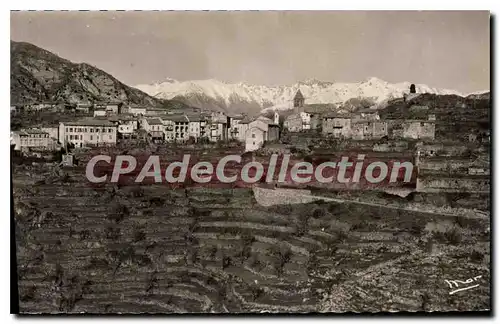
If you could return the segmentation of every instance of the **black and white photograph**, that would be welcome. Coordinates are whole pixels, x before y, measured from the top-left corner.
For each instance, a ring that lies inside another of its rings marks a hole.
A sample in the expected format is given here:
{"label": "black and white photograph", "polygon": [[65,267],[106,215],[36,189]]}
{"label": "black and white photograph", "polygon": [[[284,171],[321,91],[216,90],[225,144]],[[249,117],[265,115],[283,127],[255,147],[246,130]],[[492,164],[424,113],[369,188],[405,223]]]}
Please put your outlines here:
{"label": "black and white photograph", "polygon": [[490,95],[492,14],[488,11],[352,11],[21,11],[10,11],[10,91],[11,261],[14,278],[10,294],[18,314],[161,314],[369,314],[471,312],[487,315],[492,313],[491,230],[492,202],[492,100]]}

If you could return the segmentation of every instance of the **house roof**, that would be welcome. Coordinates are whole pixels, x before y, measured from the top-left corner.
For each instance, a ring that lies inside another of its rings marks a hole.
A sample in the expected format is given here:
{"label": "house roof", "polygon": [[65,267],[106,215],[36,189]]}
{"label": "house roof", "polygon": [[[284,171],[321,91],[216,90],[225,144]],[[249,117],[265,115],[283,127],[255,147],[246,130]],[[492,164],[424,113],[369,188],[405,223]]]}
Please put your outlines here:
{"label": "house roof", "polygon": [[20,135],[25,135],[40,134],[47,134],[48,136],[48,132],[40,130],[41,129],[22,129],[24,130],[16,131],[14,132],[17,133]]}
{"label": "house roof", "polygon": [[241,114],[228,114],[227,116],[233,119],[243,120],[242,119],[246,116],[244,116]]}
{"label": "house roof", "polygon": [[349,114],[340,114],[336,112],[332,112],[324,114],[323,118],[336,118],[347,119],[351,119],[352,116]]}
{"label": "house roof", "polygon": [[336,108],[336,105],[332,104],[308,104],[304,106],[304,112],[311,114],[321,114],[333,112]]}
{"label": "house roof", "polygon": [[177,122],[189,122],[189,120],[186,115],[167,115],[162,118],[165,120],[167,120]]}
{"label": "house roof", "polygon": [[274,121],[264,116],[261,115],[256,117],[251,117],[245,116],[240,122],[240,124],[248,124],[255,121],[260,120],[263,122],[268,124],[269,125],[274,125]]}
{"label": "house roof", "polygon": [[205,121],[206,119],[206,117],[198,114],[194,114],[192,115],[186,115],[187,119],[191,122],[196,122]]}
{"label": "house roof", "polygon": [[304,97],[300,90],[299,88],[295,95],[294,100],[297,99],[304,99]]}
{"label": "house roof", "polygon": [[107,117],[108,120],[111,121],[126,121],[135,120],[137,119],[134,115],[130,114],[118,114],[120,115],[115,115]]}
{"label": "house roof", "polygon": [[146,120],[149,125],[163,125],[162,121],[160,120],[162,119],[156,118],[150,118],[146,119]]}
{"label": "house roof", "polygon": [[107,126],[111,127],[115,125],[107,119],[89,118],[84,118],[79,120],[66,122],[62,122],[63,125],[74,126]]}
{"label": "house roof", "polygon": [[360,109],[355,112],[356,113],[365,113],[363,114],[370,113],[374,114],[378,113],[378,110],[373,109],[369,108],[362,108],[364,109]]}
{"label": "house roof", "polygon": [[257,125],[250,127],[247,131],[247,132],[251,130],[255,130],[256,129],[262,132],[266,132],[266,129],[264,129],[260,127]]}
{"label": "house roof", "polygon": [[387,122],[383,120],[379,120],[361,119],[357,119],[359,120],[354,120],[350,123],[355,124],[368,124],[368,123],[372,124],[379,123],[387,123]]}
{"label": "house roof", "polygon": [[247,124],[251,122],[252,121],[254,120],[250,117],[246,116],[240,121],[240,124]]}

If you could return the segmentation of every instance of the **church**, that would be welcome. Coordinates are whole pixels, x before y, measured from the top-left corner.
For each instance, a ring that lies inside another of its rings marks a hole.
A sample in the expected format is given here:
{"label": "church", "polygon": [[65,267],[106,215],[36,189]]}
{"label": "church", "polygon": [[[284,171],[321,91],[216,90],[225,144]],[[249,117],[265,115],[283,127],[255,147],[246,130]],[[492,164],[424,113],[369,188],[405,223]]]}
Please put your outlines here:
{"label": "church", "polygon": [[305,103],[305,99],[302,93],[299,88],[293,100],[293,107],[295,111],[292,115],[288,116],[284,122],[284,128],[288,129],[291,132],[299,132],[303,130],[307,130],[311,129],[311,117],[310,113],[305,112],[304,109]]}

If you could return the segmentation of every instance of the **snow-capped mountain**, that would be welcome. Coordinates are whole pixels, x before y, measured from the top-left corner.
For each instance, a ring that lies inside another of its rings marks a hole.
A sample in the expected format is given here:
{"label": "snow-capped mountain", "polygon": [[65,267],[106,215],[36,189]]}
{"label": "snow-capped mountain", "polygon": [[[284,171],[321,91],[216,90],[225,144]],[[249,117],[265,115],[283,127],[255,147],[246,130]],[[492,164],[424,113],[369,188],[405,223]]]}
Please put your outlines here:
{"label": "snow-capped mountain", "polygon": [[[306,99],[306,104],[325,103],[341,104],[352,98],[369,98],[378,103],[394,98],[402,97],[404,92],[409,92],[410,82],[404,82],[392,84],[378,78],[372,77],[361,82],[355,83],[339,83],[327,82],[311,79],[291,85],[275,86],[253,85],[245,83],[228,83],[212,79],[179,82],[173,79],[168,79],[162,82],[148,85],[139,85],[135,87],[150,95],[163,99],[177,99],[198,107],[215,110],[223,110],[233,112],[256,112],[266,108],[286,110],[292,108],[292,99],[299,88]],[[433,88],[423,84],[416,84],[417,93],[455,94],[462,96],[458,91]]]}

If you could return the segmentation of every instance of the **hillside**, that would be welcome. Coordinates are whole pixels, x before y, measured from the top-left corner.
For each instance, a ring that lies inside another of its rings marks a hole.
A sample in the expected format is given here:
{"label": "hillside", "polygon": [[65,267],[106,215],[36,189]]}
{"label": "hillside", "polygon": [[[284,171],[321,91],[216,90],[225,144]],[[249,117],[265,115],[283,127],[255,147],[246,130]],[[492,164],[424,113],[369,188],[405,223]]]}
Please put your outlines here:
{"label": "hillside", "polygon": [[[405,82],[392,84],[380,79],[373,77],[358,83],[335,83],[316,80],[308,80],[291,85],[269,86],[240,83],[233,84],[214,80],[199,80],[182,82],[172,79],[168,79],[164,82],[147,85],[136,85],[138,89],[158,98],[169,99],[175,98],[186,103],[206,108],[233,112],[242,110],[259,111],[266,108],[281,110],[287,110],[291,108],[291,103],[296,91],[300,88],[305,97],[308,104],[323,103],[341,104],[353,98],[366,98],[379,103],[389,99],[402,97],[404,92],[408,92],[411,82]],[[452,90],[432,88],[426,85],[416,85],[417,92],[422,93],[450,94],[463,95]]]}
{"label": "hillside", "polygon": [[[486,93],[471,95],[464,97],[453,95],[445,95],[423,94],[406,103],[401,99],[397,99],[389,101],[385,108],[380,110],[380,116],[384,119],[410,119],[419,118],[432,114],[436,116],[436,140],[448,140],[465,139],[470,134],[475,134],[483,132],[489,132],[491,129],[491,107],[490,92]],[[423,106],[429,108],[423,111],[412,110],[412,106]]]}
{"label": "hillside", "polygon": [[57,101],[74,103],[78,102],[105,101],[120,101],[135,104],[143,104],[153,106],[165,105],[164,101],[152,97],[141,91],[126,85],[107,73],[86,63],[78,64],[71,62],[52,53],[29,43],[11,41],[11,103],[27,103],[43,101]]}
{"label": "hillside", "polygon": [[[362,312],[483,310],[490,309],[490,222],[488,217],[480,216],[469,218],[369,206],[350,202],[342,204],[323,201],[308,204],[261,206],[249,188],[204,188],[170,189],[160,185],[90,187],[85,179],[85,163],[96,153],[113,155],[124,151],[124,146],[88,152],[76,152],[77,167],[61,169],[13,157],[13,189],[20,313],[255,313],[268,312],[297,313],[320,312]],[[228,154],[239,154],[243,148],[176,148],[158,147],[155,153],[173,160],[185,153],[212,161]],[[473,276],[482,276],[477,288],[452,295],[445,279],[465,280]],[[403,205],[409,203],[405,198],[394,202]],[[366,201],[368,193],[362,192],[362,198]],[[446,201],[458,200],[451,195]]]}

